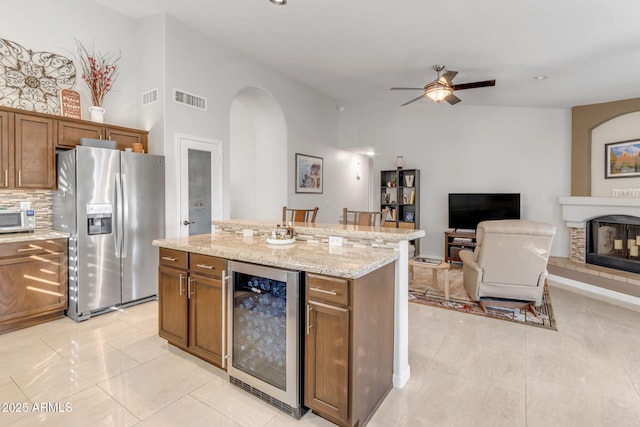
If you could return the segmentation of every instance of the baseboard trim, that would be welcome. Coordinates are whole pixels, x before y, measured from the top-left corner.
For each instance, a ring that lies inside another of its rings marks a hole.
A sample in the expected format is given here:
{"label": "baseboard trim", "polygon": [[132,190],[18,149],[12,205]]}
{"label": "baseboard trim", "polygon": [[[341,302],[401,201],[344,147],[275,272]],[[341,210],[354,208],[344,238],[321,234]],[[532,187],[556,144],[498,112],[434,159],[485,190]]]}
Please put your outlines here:
{"label": "baseboard trim", "polygon": [[547,277],[547,282],[549,286],[556,287],[597,299],[632,310],[640,312],[640,298],[617,292],[611,290],[577,281],[560,276],[549,274]]}

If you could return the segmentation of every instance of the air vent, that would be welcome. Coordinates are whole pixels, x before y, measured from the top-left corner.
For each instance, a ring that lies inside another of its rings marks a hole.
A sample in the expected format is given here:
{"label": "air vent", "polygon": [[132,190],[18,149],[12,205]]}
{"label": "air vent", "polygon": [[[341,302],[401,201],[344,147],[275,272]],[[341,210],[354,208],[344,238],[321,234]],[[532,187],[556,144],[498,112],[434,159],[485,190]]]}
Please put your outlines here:
{"label": "air vent", "polygon": [[176,89],[174,89],[174,102],[178,103],[205,111],[207,110],[207,103],[206,98],[192,94]]}
{"label": "air vent", "polygon": [[142,106],[144,106],[149,105],[158,101],[158,90],[159,89],[155,88],[153,89],[143,93],[142,96]]}

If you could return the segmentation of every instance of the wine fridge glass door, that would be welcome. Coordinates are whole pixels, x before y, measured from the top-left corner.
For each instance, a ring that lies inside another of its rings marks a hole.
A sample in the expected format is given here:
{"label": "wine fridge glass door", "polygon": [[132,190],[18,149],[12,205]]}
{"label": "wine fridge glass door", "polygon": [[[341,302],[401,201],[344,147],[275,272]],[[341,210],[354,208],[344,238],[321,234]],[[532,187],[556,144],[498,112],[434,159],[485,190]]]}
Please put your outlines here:
{"label": "wine fridge glass door", "polygon": [[301,322],[303,318],[300,308],[303,284],[301,272],[229,260],[228,266],[231,279],[227,293],[228,309],[228,362],[227,369],[231,382],[245,389],[298,418],[304,412],[302,404],[302,351]]}
{"label": "wine fridge glass door", "polygon": [[287,356],[286,339],[287,335],[286,290],[286,282],[271,279],[238,272],[234,272],[233,281],[233,356],[232,366],[281,390],[286,391],[287,379]]}

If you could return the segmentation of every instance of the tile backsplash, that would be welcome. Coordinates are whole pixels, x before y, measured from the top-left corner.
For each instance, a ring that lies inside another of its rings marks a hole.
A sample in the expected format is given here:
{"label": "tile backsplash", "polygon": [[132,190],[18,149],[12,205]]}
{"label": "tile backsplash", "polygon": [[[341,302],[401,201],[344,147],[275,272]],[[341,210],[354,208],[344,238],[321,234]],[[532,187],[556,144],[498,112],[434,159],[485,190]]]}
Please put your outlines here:
{"label": "tile backsplash", "polygon": [[30,190],[11,189],[7,190],[0,190],[0,208],[9,209],[20,209],[20,202],[28,201],[31,202],[31,208],[36,212],[36,217],[37,229],[51,229],[52,225],[52,190]]}

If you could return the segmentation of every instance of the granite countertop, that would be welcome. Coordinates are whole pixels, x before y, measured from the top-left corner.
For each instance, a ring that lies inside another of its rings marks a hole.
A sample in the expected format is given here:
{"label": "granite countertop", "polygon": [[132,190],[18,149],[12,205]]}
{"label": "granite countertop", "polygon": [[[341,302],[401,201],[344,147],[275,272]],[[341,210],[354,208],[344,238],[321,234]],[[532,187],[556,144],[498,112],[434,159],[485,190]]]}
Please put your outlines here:
{"label": "granite countertop", "polygon": [[219,231],[215,233],[191,236],[182,238],[153,240],[153,245],[166,248],[215,256],[227,259],[247,262],[270,266],[347,278],[358,278],[398,259],[400,252],[390,249],[330,246],[325,244],[309,243],[301,241],[286,245],[276,245],[268,244],[265,237],[255,235],[250,237],[246,237],[233,233]]}
{"label": "granite countertop", "polygon": [[63,238],[69,238],[70,234],[67,232],[63,232],[51,230],[36,230],[32,233],[18,233],[0,234],[0,244],[5,243],[9,243],[29,241],[45,240]]}
{"label": "granite countertop", "polygon": [[[345,224],[309,223],[294,222],[293,225],[297,234],[324,234],[343,237],[354,237],[378,239],[382,239],[390,241],[414,240],[425,236],[425,230],[399,228],[368,226]],[[251,228],[269,231],[280,221],[266,221],[234,219],[236,220],[215,220],[211,222],[217,226],[234,226],[240,228]]]}

